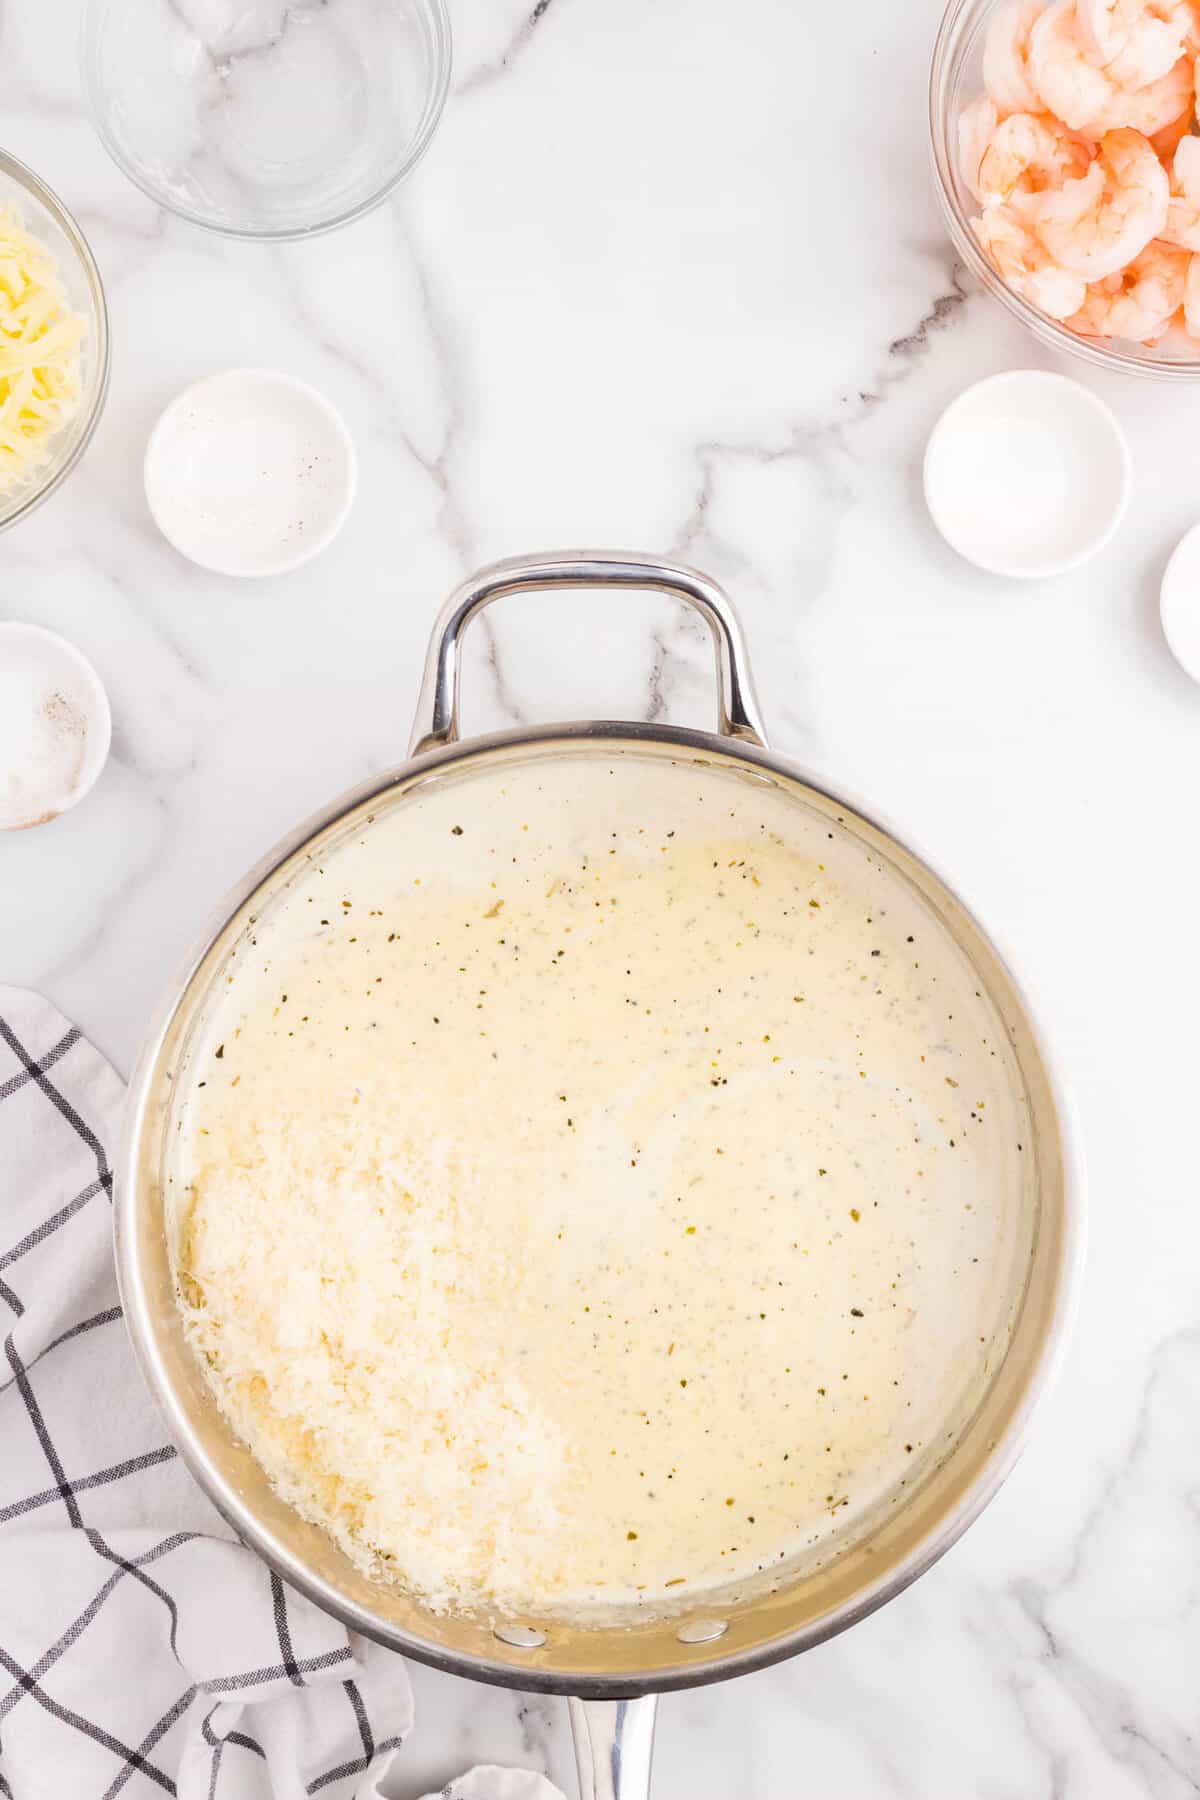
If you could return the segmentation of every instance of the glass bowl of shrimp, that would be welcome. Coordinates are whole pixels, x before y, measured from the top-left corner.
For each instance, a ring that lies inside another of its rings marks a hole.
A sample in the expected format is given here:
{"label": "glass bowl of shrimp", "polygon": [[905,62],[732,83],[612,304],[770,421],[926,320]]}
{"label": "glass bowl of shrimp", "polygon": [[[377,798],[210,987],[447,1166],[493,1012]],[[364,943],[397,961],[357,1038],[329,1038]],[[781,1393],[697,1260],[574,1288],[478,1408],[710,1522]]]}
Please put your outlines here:
{"label": "glass bowl of shrimp", "polygon": [[954,247],[981,284],[1043,343],[1103,367],[1170,379],[1200,379],[1200,128],[1197,119],[1200,0],[950,0],[934,46],[929,93],[931,141],[938,192]]}

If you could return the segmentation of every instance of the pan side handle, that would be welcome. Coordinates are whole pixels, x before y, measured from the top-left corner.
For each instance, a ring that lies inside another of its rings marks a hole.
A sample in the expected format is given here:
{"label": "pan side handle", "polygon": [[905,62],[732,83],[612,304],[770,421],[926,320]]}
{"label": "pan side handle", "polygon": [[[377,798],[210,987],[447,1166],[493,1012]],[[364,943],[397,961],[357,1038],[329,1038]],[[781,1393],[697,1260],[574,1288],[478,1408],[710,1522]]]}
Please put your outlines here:
{"label": "pan side handle", "polygon": [[569,1708],[579,1779],[580,1800],[649,1800],[657,1695],[652,1694],[626,1700],[592,1700],[570,1699]]}
{"label": "pan side handle", "polygon": [[474,575],[450,596],[434,625],[414,722],[410,753],[414,755],[457,740],[462,635],[474,616],[501,596],[522,591],[554,588],[651,590],[667,593],[687,603],[704,618],[714,641],[718,686],[718,730],[724,735],[764,747],[765,739],[738,617],[721,587],[698,571],[630,553],[570,551],[498,562]]}

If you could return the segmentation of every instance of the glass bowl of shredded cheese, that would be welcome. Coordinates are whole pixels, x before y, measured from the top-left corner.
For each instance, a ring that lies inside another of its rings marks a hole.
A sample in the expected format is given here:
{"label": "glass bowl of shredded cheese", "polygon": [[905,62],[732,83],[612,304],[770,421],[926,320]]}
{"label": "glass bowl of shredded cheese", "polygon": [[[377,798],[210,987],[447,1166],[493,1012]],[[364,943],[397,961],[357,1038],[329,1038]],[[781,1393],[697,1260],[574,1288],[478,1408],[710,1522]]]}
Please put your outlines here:
{"label": "glass bowl of shredded cheese", "polygon": [[54,193],[24,164],[0,150],[0,531],[28,514],[61,484],[83,453],[99,419],[107,389],[109,358],[107,315],[101,279],[92,252],[74,220]]}

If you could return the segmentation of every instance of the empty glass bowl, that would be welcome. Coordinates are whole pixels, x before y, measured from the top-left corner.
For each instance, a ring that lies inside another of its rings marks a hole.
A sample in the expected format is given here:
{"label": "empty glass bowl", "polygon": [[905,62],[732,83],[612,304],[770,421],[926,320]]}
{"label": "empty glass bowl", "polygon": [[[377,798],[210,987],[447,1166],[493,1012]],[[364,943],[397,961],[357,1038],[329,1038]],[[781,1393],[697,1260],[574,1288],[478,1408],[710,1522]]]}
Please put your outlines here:
{"label": "empty glass bowl", "polygon": [[89,0],[84,21],[83,65],[90,110],[102,142],[122,170],[156,203],[201,226],[244,238],[278,240],[313,235],[359,217],[384,199],[415,164],[429,143],[444,103],[450,75],[450,30],[444,0]]}
{"label": "empty glass bowl", "polygon": [[1044,344],[1076,356],[1095,366],[1176,380],[1200,380],[1200,345],[1188,355],[1185,340],[1174,329],[1155,347],[1122,340],[1084,338],[1047,316],[1008,288],[981,249],[968,221],[980,211],[959,174],[958,120],[963,107],[983,91],[982,60],[983,42],[992,16],[1004,0],[950,0],[934,46],[929,89],[929,119],[933,159],[939,196],[951,237],[959,256],[985,288]]}
{"label": "empty glass bowl", "polygon": [[91,251],[78,226],[58,197],[24,164],[0,150],[0,211],[14,205],[30,234],[46,245],[53,254],[68,303],[84,320],[85,328],[80,353],[81,400],[72,418],[46,443],[48,459],[10,490],[0,492],[0,531],[17,522],[55,491],[80,459],[98,422],[107,392],[109,369],[109,341],[107,312],[100,274]]}

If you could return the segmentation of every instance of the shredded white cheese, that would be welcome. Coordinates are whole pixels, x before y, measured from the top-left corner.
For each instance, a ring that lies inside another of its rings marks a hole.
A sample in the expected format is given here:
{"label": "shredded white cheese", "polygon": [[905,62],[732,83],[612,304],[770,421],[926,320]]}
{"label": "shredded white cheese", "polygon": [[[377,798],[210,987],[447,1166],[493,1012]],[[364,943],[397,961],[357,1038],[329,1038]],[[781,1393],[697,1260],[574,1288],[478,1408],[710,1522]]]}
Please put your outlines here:
{"label": "shredded white cheese", "polygon": [[235,1426],[250,1440],[284,1496],[328,1529],[361,1566],[383,1575],[399,1551],[405,1579],[440,1606],[480,1589],[527,1584],[529,1549],[564,1524],[553,1506],[564,1451],[505,1355],[503,1289],[518,1278],[503,1245],[477,1243],[480,1196],[470,1172],[445,1144],[379,1126],[395,1109],[381,1094],[361,1108],[350,1095],[320,1116],[297,1119],[281,1108],[253,1117],[244,1136],[201,1172],[181,1260],[191,1339],[219,1370],[219,1393]]}
{"label": "shredded white cheese", "polygon": [[47,246],[29,232],[15,206],[0,210],[0,494],[10,491],[48,461],[51,440],[73,418],[80,404],[80,346],[86,325],[81,315],[71,310],[55,258]]}

